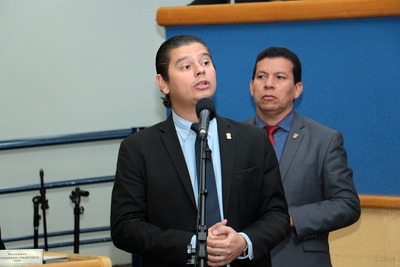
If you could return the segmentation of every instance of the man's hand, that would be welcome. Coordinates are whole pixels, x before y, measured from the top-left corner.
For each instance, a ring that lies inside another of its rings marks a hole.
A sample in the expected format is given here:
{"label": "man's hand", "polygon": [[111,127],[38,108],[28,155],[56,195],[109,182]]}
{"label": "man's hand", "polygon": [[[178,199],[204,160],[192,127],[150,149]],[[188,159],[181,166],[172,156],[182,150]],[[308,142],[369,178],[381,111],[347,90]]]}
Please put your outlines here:
{"label": "man's hand", "polygon": [[214,225],[208,229],[207,245],[207,249],[208,259],[207,264],[210,266],[223,266],[228,264],[235,260],[239,256],[241,255],[247,243],[243,236],[239,234],[233,229],[227,225],[227,219]]}

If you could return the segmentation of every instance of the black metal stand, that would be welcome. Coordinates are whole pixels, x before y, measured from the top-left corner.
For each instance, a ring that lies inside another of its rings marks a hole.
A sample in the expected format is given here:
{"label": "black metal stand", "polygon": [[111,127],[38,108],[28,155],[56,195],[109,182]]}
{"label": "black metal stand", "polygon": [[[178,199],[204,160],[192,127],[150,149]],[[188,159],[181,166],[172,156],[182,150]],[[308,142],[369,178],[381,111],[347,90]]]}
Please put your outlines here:
{"label": "black metal stand", "polygon": [[198,213],[198,226],[196,230],[196,249],[193,249],[190,243],[187,247],[187,251],[189,258],[186,264],[203,267],[206,266],[207,254],[207,246],[206,244],[208,232],[205,220],[206,219],[205,210],[207,191],[205,183],[206,179],[206,174],[205,170],[207,157],[210,157],[210,154],[206,152],[208,147],[207,142],[207,136],[203,136],[200,141],[200,154],[199,175],[198,180],[199,178]]}
{"label": "black metal stand", "polygon": [[38,248],[39,230],[39,223],[40,219],[39,210],[39,205],[41,201],[41,197],[39,196],[35,196],[32,200],[34,204],[34,214],[33,218],[34,234],[34,248],[36,249]]}
{"label": "black metal stand", "polygon": [[71,201],[75,204],[74,209],[74,253],[79,253],[79,245],[80,237],[79,239],[80,229],[80,215],[84,213],[84,208],[80,206],[81,198],[81,197],[85,197],[89,196],[89,192],[87,191],[80,190],[80,188],[76,187],[74,191],[73,190],[70,196]]}
{"label": "black metal stand", "polygon": [[46,214],[46,210],[49,209],[48,201],[46,198],[46,191],[44,185],[44,172],[42,168],[40,171],[41,190],[40,188],[41,200],[41,207],[42,211],[43,223],[44,235],[45,251],[48,251],[48,242],[47,225]]}
{"label": "black metal stand", "polygon": [[[49,209],[48,202],[48,201],[45,194],[46,193],[44,185],[44,173],[42,169],[40,169],[40,181],[41,185],[40,190],[40,196],[35,196],[32,200],[34,204],[34,216],[33,220],[34,232],[34,248],[38,248],[39,230],[39,222],[42,217],[43,219],[44,242],[44,247],[45,251],[48,251],[48,240],[47,229],[46,214],[46,210]],[[39,215],[39,203],[41,206],[42,212],[42,216]]]}

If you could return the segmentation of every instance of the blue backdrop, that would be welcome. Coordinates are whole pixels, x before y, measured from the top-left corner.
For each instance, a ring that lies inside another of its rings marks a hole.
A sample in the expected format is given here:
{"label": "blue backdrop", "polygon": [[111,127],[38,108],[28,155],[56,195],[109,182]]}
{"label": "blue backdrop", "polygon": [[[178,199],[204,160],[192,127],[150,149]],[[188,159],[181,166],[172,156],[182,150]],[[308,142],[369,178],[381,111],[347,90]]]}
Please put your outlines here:
{"label": "blue backdrop", "polygon": [[220,115],[239,120],[244,120],[254,116],[255,107],[249,92],[249,85],[256,56],[262,50],[271,46],[284,46],[295,52],[302,60],[304,89],[302,96],[296,104],[297,111],[304,115],[342,132],[345,138],[345,146],[348,152],[349,164],[353,171],[357,189],[360,194],[387,195],[400,195],[400,156],[400,127],[399,113],[400,89],[400,17],[387,17],[385,18],[353,19],[275,23],[192,26],[175,26],[166,28],[167,38],[180,34],[191,34],[201,37],[210,47],[217,70],[217,91],[214,101]]}

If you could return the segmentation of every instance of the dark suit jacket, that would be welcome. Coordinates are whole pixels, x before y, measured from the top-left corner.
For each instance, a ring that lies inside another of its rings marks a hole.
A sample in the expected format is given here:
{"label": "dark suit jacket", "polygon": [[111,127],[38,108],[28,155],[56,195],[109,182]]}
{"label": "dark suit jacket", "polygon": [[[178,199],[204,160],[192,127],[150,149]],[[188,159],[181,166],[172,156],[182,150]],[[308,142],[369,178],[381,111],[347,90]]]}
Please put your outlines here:
{"label": "dark suit jacket", "polygon": [[[142,266],[186,266],[188,256],[186,250],[197,227],[197,208],[189,174],[173,122],[171,115],[167,120],[134,134],[122,141],[119,153],[115,180],[112,194],[111,217],[111,236],[116,247],[142,257]],[[235,260],[230,266],[270,266],[270,250],[287,236],[290,230],[287,206],[281,181],[277,159],[264,131],[254,126],[217,117],[221,157],[223,201],[224,214],[228,221],[228,225],[237,231],[246,233],[252,241],[255,257],[252,262],[245,260]]]}
{"label": "dark suit jacket", "polygon": [[[339,133],[296,113],[285,145],[280,163],[280,168],[286,197],[289,207],[289,211],[294,221],[296,231],[292,231],[290,236],[272,251],[272,262],[274,267],[285,267],[290,266],[303,267],[316,266],[320,267],[331,266],[328,239],[329,232],[351,225],[359,219],[360,213],[360,202],[353,182],[352,171],[347,165],[347,155],[343,145],[343,136]],[[250,123],[256,123],[253,118]]]}

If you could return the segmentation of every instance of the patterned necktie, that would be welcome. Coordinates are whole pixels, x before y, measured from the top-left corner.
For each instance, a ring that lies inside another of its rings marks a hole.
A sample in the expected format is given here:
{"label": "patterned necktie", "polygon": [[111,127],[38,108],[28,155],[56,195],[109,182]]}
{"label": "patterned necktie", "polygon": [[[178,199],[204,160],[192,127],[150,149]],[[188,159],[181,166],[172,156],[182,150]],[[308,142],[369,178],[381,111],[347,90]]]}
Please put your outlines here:
{"label": "patterned necktie", "polygon": [[[205,163],[205,174],[206,178],[205,184],[207,192],[206,198],[205,213],[205,217],[206,226],[210,227],[221,220],[221,218],[218,199],[215,178],[212,161],[211,155],[211,151],[207,143],[206,153],[209,153],[209,157],[206,158]],[[195,147],[196,161],[198,182],[200,178],[199,176],[200,156],[200,138],[198,137],[196,138]],[[198,134],[199,130],[199,127],[197,123],[194,123],[190,128]]]}
{"label": "patterned necktie", "polygon": [[274,135],[273,135],[280,127],[277,125],[272,126],[268,125],[266,126],[265,127],[266,131],[267,129],[269,139],[270,139],[272,146],[274,146]]}

